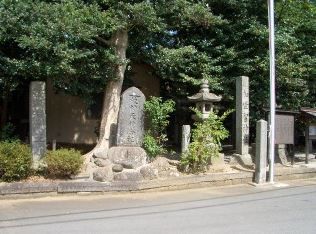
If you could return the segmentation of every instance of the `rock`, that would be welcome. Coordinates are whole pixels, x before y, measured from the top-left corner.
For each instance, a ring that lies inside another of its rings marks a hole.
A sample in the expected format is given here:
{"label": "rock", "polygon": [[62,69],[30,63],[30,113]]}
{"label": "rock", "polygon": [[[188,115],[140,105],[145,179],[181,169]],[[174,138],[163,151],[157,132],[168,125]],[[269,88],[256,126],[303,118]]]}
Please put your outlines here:
{"label": "rock", "polygon": [[158,169],[158,171],[165,171],[169,169],[170,167],[170,165],[167,158],[163,157],[158,157],[150,164],[154,167]]}
{"label": "rock", "polygon": [[153,167],[152,165],[146,165],[140,169],[140,172],[144,178],[145,179],[150,180],[158,178],[158,169]]}
{"label": "rock", "polygon": [[179,177],[180,175],[179,171],[175,168],[170,168],[167,170],[159,172],[159,177],[165,178],[172,177]]}
{"label": "rock", "polygon": [[119,146],[117,147],[113,147],[109,149],[108,156],[112,163],[116,164],[120,164],[125,168],[130,169],[134,169],[142,166],[146,164],[147,159],[147,155],[145,151],[145,150],[140,147],[135,147]]}
{"label": "rock", "polygon": [[173,166],[179,166],[180,165],[180,161],[179,160],[175,160],[167,159],[168,163]]}
{"label": "rock", "polygon": [[107,159],[97,158],[94,160],[94,163],[99,167],[104,167],[111,164],[111,161]]}
{"label": "rock", "polygon": [[97,149],[99,150],[95,150],[93,153],[93,157],[95,158],[99,158],[106,159],[107,157],[107,151],[105,150]]}
{"label": "rock", "polygon": [[101,168],[97,168],[93,173],[93,179],[97,181],[103,182],[108,181],[112,181],[113,179],[113,174],[111,165],[107,165],[107,166]]}
{"label": "rock", "polygon": [[119,181],[136,181],[143,180],[143,177],[141,173],[137,171],[133,170],[134,171],[123,171],[119,173],[116,173],[114,176],[114,180]]}
{"label": "rock", "polygon": [[119,172],[123,171],[123,166],[119,164],[114,164],[112,167],[112,171],[115,172]]}
{"label": "rock", "polygon": [[[178,177],[180,174],[175,166],[170,165],[169,162],[170,160],[166,158],[162,157],[157,157],[150,165],[154,168],[158,170],[158,176],[163,178],[170,177]],[[172,160],[170,161],[174,161],[176,160]]]}

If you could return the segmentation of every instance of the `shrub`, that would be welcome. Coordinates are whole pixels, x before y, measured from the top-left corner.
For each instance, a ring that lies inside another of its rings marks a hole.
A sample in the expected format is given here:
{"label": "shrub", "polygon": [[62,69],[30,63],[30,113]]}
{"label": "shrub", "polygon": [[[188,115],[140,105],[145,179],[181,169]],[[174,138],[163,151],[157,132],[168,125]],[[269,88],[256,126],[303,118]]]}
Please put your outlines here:
{"label": "shrub", "polygon": [[[189,172],[196,172],[205,170],[206,167],[212,157],[218,157],[221,149],[221,141],[227,137],[228,137],[229,133],[223,126],[223,120],[233,111],[229,111],[220,116],[216,115],[215,113],[211,113],[208,119],[204,120],[205,121],[195,123],[195,128],[192,132],[192,141],[189,145],[188,151],[184,153],[181,157],[181,165]],[[201,113],[196,110],[193,110],[197,113],[198,117]]]}
{"label": "shrub", "polygon": [[7,142],[9,141],[0,142],[0,178],[4,181],[11,181],[23,179],[27,178],[31,174],[32,170],[32,156],[30,147],[17,141]]}
{"label": "shrub", "polygon": [[55,151],[48,151],[45,156],[43,160],[46,165],[46,169],[45,169],[47,176],[55,178],[69,178],[70,176],[78,174],[83,165],[84,160],[83,159],[80,152],[74,149],[59,149]]}
{"label": "shrub", "polygon": [[173,112],[175,108],[175,102],[172,100],[167,100],[163,102],[160,97],[150,97],[150,99],[144,103],[144,107],[147,118],[149,122],[149,128],[145,135],[143,146],[146,151],[149,155],[149,156],[154,157],[158,155],[166,152],[165,145],[168,139],[166,133],[166,129],[169,123],[168,119],[171,112]]}
{"label": "shrub", "polygon": [[146,133],[144,137],[143,144],[143,146],[147,153],[149,157],[153,158],[154,157],[158,155],[166,153],[166,151],[162,146],[158,144],[157,140],[152,136],[150,134]]}

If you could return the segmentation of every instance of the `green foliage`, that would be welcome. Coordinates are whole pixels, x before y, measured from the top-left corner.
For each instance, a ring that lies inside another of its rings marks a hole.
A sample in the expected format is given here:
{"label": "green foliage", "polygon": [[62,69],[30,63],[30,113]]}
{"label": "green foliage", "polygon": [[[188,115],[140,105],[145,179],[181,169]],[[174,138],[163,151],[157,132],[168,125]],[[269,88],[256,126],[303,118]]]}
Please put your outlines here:
{"label": "green foliage", "polygon": [[0,142],[0,176],[1,180],[10,182],[11,181],[19,180],[27,178],[31,174],[32,170],[32,156],[30,147],[17,141],[7,142],[9,141]]}
{"label": "green foliage", "polygon": [[4,125],[0,132],[0,141],[13,141],[17,140],[17,138],[14,134],[15,128],[13,124],[8,122],[6,125]]}
{"label": "green foliage", "polygon": [[147,132],[144,137],[143,142],[143,147],[146,151],[149,157],[153,158],[159,155],[163,154],[167,152],[165,148],[164,148],[162,144],[158,144],[158,140]]}
{"label": "green foliage", "polygon": [[[189,145],[188,151],[184,153],[181,157],[181,164],[187,171],[192,172],[197,172],[205,170],[206,167],[212,157],[218,157],[219,153],[221,149],[221,141],[229,136],[229,132],[224,128],[223,123],[224,119],[233,111],[226,111],[221,117],[212,112],[209,117],[209,118],[201,122],[195,123],[195,129],[192,130],[192,141]],[[199,117],[201,114],[198,110],[194,109],[194,110]]]}
{"label": "green foliage", "polygon": [[74,149],[59,149],[55,151],[48,151],[43,160],[44,164],[46,164],[46,168],[45,169],[47,176],[55,178],[69,178],[70,176],[78,174],[83,165],[84,160],[79,151],[78,151]]}
{"label": "green foliage", "polygon": [[166,129],[169,123],[170,113],[174,111],[175,107],[175,102],[172,100],[166,100],[164,103],[160,97],[150,97],[150,99],[144,103],[144,107],[147,119],[149,123],[149,128],[146,132],[143,145],[145,149],[151,157],[155,157],[156,155],[161,154],[166,152],[165,148],[165,144],[168,139],[166,133]]}

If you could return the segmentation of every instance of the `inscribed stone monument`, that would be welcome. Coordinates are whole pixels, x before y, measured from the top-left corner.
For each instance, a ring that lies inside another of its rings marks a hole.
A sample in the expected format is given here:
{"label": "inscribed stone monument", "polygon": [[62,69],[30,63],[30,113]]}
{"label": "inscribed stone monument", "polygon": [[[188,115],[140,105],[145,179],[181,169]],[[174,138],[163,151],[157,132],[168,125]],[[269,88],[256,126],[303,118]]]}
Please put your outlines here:
{"label": "inscribed stone monument", "polygon": [[30,138],[34,165],[36,166],[41,157],[43,156],[46,150],[46,107],[45,102],[46,104],[45,82],[37,81],[33,81],[30,85],[29,99],[30,121]]}
{"label": "inscribed stone monument", "polygon": [[245,76],[241,76],[236,78],[236,154],[239,155],[243,163],[247,165],[252,164],[251,156],[249,154],[249,78]]}
{"label": "inscribed stone monument", "polygon": [[143,93],[139,89],[135,87],[131,87],[125,91],[122,95],[118,123],[117,146],[141,146],[142,144],[144,133],[144,107],[145,97]]}
{"label": "inscribed stone monument", "polygon": [[141,148],[143,140],[144,134],[144,108],[145,96],[140,90],[135,87],[131,87],[125,91],[122,95],[118,121],[117,136],[117,146],[109,148],[108,157],[112,163],[119,164],[128,169],[135,169],[141,166],[146,164],[147,159],[147,155],[144,149]]}

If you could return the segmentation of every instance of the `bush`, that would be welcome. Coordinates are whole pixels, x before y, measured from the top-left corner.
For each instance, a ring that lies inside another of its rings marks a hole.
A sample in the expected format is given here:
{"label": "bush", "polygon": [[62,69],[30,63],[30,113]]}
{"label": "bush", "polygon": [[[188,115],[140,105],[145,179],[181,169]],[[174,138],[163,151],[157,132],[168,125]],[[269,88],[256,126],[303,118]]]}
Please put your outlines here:
{"label": "bush", "polygon": [[84,160],[83,159],[80,152],[74,149],[59,149],[55,151],[48,151],[45,156],[43,160],[46,165],[46,169],[45,169],[47,176],[55,178],[69,178],[70,176],[78,174],[83,165]]}
{"label": "bush", "polygon": [[152,136],[147,133],[146,133],[144,137],[143,144],[143,146],[149,157],[153,158],[157,156],[158,155],[166,153],[166,151],[162,146],[158,144],[156,139]]}
{"label": "bush", "polygon": [[144,107],[147,118],[149,122],[149,128],[145,135],[143,146],[146,151],[150,157],[155,157],[159,154],[166,153],[165,145],[168,139],[166,133],[166,129],[169,123],[169,117],[170,113],[174,111],[175,107],[175,102],[172,100],[167,100],[163,102],[160,97],[150,97],[150,99],[144,103]]}
{"label": "bush", "polygon": [[[192,132],[192,141],[189,145],[188,151],[184,153],[181,157],[181,165],[189,172],[196,172],[205,170],[206,167],[212,157],[218,157],[221,149],[221,141],[229,136],[229,132],[223,127],[223,120],[233,111],[229,111],[224,113],[221,117],[214,113],[210,113],[210,117],[202,122],[195,123],[195,128]],[[195,111],[199,117],[200,113],[196,109]]]}
{"label": "bush", "polygon": [[27,178],[31,174],[32,170],[32,156],[30,147],[17,141],[7,142],[9,141],[0,142],[0,176],[1,180],[6,181],[13,181]]}

